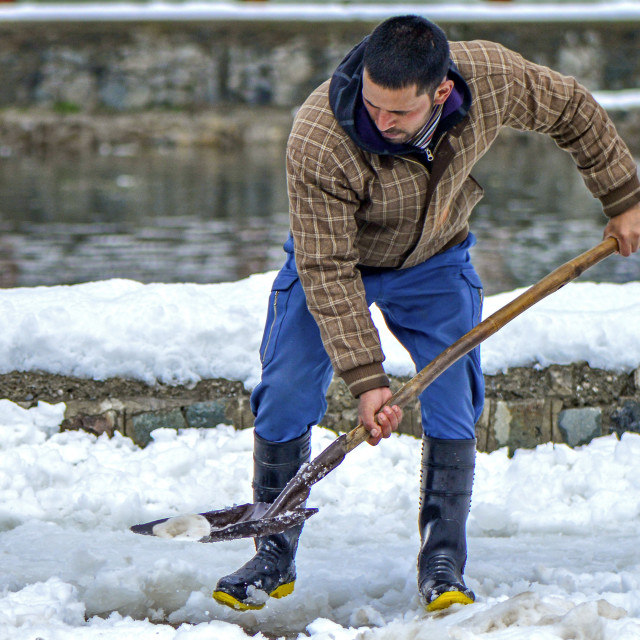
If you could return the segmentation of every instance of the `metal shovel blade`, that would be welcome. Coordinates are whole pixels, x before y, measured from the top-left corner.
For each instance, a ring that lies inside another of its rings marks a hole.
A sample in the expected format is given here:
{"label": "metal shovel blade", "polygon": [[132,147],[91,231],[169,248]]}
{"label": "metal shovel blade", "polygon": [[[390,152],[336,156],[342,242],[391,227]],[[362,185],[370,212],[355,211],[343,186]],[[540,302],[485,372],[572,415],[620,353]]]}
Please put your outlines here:
{"label": "metal shovel blade", "polygon": [[196,514],[187,514],[131,526],[130,530],[137,534],[176,539],[197,541],[205,543],[276,534],[284,532],[294,526],[303,524],[308,518],[317,513],[318,509],[298,507],[270,517],[266,512],[273,505],[259,502],[238,505],[220,510]]}

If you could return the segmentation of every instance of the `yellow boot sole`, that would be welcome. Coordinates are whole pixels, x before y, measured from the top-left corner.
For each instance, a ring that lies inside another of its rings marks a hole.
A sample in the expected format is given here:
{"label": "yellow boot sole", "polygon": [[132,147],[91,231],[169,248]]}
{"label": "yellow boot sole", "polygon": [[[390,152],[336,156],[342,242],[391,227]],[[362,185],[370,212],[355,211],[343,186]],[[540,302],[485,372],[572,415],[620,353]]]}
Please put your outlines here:
{"label": "yellow boot sole", "polygon": [[[266,602],[262,603],[251,603],[243,602],[239,600],[227,593],[222,591],[214,591],[212,595],[214,600],[220,604],[227,606],[236,610],[244,611],[251,610],[260,610],[265,606]],[[269,594],[269,597],[277,599],[283,598],[291,594],[294,589],[295,582],[291,582],[279,586]]]}
{"label": "yellow boot sole", "polygon": [[439,611],[447,608],[454,604],[461,604],[465,605],[473,603],[475,601],[459,591],[451,591],[443,593],[427,605],[426,606],[427,611],[431,612],[435,611]]}

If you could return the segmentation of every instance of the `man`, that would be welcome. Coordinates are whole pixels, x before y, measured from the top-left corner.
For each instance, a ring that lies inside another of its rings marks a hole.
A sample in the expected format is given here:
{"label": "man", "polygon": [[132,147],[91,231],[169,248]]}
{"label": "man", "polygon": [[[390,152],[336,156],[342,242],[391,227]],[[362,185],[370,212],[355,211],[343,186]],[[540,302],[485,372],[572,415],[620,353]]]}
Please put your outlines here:
{"label": "man", "polygon": [[[382,407],[391,398],[379,340],[368,306],[376,301],[388,326],[410,353],[418,370],[479,322],[481,316],[482,288],[467,251],[475,243],[467,222],[483,191],[469,174],[503,127],[546,133],[572,155],[586,184],[610,219],[603,235],[617,237],[622,256],[637,251],[640,240],[640,184],[635,163],[606,114],[583,87],[574,81],[491,42],[448,42],[442,30],[422,17],[406,16],[387,19],[349,53],[331,78],[310,95],[296,116],[286,152],[292,235],[285,245],[287,260],[274,282],[261,352],[263,375],[251,398],[255,421],[254,500],[271,502],[309,456],[310,429],[325,415],[327,389],[334,370],[359,400],[359,419],[371,433],[371,445],[395,431],[403,415],[398,407]],[[463,577],[466,555],[466,521],[470,505],[475,459],[474,426],[483,408],[483,379],[477,349],[444,372],[420,397],[424,433],[419,523],[422,542],[418,557],[418,588],[427,609],[434,610],[475,600]],[[219,602],[241,609],[261,608],[268,597],[283,597],[293,590],[299,528],[256,540],[257,553],[244,567],[220,580],[213,595]]]}

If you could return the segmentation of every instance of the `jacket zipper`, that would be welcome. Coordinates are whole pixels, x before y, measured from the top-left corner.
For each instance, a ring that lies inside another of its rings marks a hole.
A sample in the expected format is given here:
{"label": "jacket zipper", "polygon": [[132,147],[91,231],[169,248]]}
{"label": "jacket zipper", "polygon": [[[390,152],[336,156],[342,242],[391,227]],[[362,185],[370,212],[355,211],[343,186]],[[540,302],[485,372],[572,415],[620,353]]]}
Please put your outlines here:
{"label": "jacket zipper", "polygon": [[[427,173],[429,180],[425,197],[424,215],[426,216],[430,203],[438,183],[442,175],[442,171],[438,175],[437,182],[434,182],[433,175],[432,166],[431,170],[422,163],[406,156],[402,158],[408,162],[413,163],[419,166]],[[444,140],[447,136],[444,134],[441,135],[436,144],[433,151],[434,159],[436,153]]]}
{"label": "jacket zipper", "polygon": [[[433,150],[428,147],[425,151],[427,158],[432,163],[438,150],[445,136],[441,135],[438,140]],[[420,166],[427,171],[430,175],[430,171],[424,164],[405,155],[403,159],[409,162],[411,162]]]}
{"label": "jacket zipper", "polygon": [[438,139],[435,146],[432,151],[430,147],[428,146],[426,150],[427,158],[432,163],[435,158],[436,153],[441,143],[445,136],[442,133]]}

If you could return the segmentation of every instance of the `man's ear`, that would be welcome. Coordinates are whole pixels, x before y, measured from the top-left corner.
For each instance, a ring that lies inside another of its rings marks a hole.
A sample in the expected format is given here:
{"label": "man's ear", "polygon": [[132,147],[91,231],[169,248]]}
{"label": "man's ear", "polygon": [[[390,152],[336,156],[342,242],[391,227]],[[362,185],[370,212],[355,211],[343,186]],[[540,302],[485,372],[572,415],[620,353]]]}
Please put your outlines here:
{"label": "man's ear", "polygon": [[436,90],[434,95],[433,104],[441,104],[445,102],[451,93],[454,87],[454,83],[451,79],[446,79],[440,84]]}

